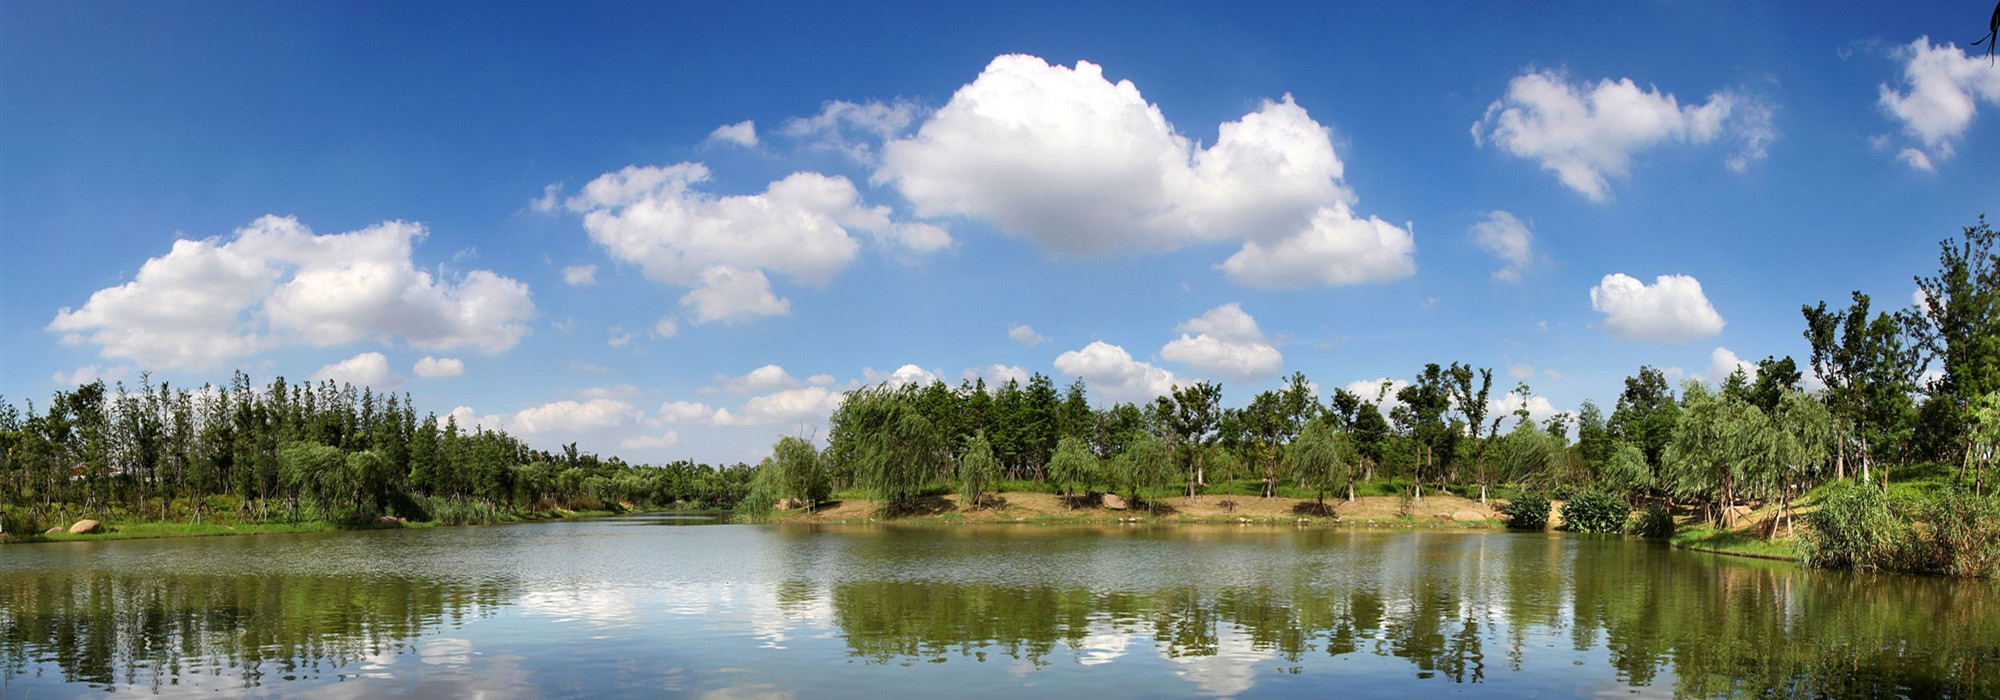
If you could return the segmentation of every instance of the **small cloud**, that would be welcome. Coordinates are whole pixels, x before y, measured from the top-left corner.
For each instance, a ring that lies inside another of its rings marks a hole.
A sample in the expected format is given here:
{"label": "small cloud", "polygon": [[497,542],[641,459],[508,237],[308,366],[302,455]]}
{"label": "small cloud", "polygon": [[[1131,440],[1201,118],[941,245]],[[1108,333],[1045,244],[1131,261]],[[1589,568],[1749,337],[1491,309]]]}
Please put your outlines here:
{"label": "small cloud", "polygon": [[554,210],[559,206],[564,187],[562,182],[548,184],[544,187],[541,195],[530,202],[530,206],[534,211],[547,213]]}
{"label": "small cloud", "polygon": [[653,335],[658,338],[667,338],[674,337],[678,331],[678,325],[673,316],[662,316],[655,324],[653,328]]}
{"label": "small cloud", "polygon": [[565,283],[571,286],[586,286],[596,284],[597,265],[572,265],[563,268],[562,273]]}
{"label": "small cloud", "polygon": [[1008,331],[1008,337],[1024,347],[1031,348],[1050,341],[1048,337],[1041,335],[1030,326],[1023,324],[1011,324]]}
{"label": "small cloud", "polygon": [[461,360],[454,358],[439,358],[431,356],[425,356],[417,362],[413,368],[413,372],[419,377],[428,378],[452,377],[461,376],[464,372],[464,365]]}
{"label": "small cloud", "polygon": [[708,137],[710,142],[727,143],[748,148],[755,148],[759,143],[754,123],[751,119],[736,123],[720,126],[713,130]]}

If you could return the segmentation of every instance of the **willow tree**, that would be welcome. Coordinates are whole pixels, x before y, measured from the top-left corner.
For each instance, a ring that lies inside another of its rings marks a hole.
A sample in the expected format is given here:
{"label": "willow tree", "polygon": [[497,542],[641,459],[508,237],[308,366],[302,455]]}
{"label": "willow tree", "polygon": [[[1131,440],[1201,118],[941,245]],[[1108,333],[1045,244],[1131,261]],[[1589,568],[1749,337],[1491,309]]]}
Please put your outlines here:
{"label": "willow tree", "polygon": [[1084,440],[1075,436],[1064,436],[1059,441],[1049,465],[1050,478],[1065,495],[1074,494],[1074,487],[1080,486],[1087,491],[1090,485],[1099,482],[1099,463]]}
{"label": "willow tree", "polygon": [[[1175,470],[1162,439],[1144,432],[1132,435],[1119,455],[1114,458],[1114,468],[1122,485],[1126,487],[1134,506],[1140,499],[1142,494],[1150,490],[1156,490],[1170,478]],[[1149,501],[1149,510],[1157,510],[1156,504]]]}
{"label": "willow tree", "polygon": [[1770,522],[1764,534],[1768,540],[1781,522],[1790,531],[1792,498],[1807,489],[1830,459],[1834,443],[1833,421],[1830,412],[1823,404],[1794,388],[1782,393],[1761,425],[1761,432],[1749,441],[1755,452],[1746,477],[1759,496],[1778,502],[1778,514]]}
{"label": "willow tree", "polygon": [[770,469],[778,497],[801,503],[809,512],[815,509],[818,502],[830,495],[831,487],[822,456],[812,443],[799,437],[787,436],[781,438],[774,444],[772,455],[764,468]]}
{"label": "willow tree", "polygon": [[1686,405],[1663,454],[1669,490],[1677,496],[1703,500],[1706,505],[1708,520],[1727,526],[1733,525],[1730,510],[1745,487],[1745,482],[1759,457],[1757,444],[1767,436],[1767,418],[1748,402],[1724,393],[1711,392],[1697,382],[1689,382],[1684,391]]}
{"label": "willow tree", "polygon": [[982,498],[999,474],[1000,468],[984,432],[980,431],[967,440],[958,465],[959,493],[966,508],[977,508]]}
{"label": "willow tree", "polygon": [[949,460],[948,450],[935,427],[916,407],[911,388],[899,389],[877,386],[850,391],[829,422],[829,442],[842,448],[837,451],[842,460],[848,460],[858,485],[874,493],[881,509],[888,513],[904,512],[914,506],[921,489],[942,475]]}
{"label": "willow tree", "polygon": [[1496,457],[1502,478],[1539,490],[1548,490],[1560,486],[1565,474],[1565,449],[1557,437],[1525,420],[1517,423],[1515,428],[1497,440]]}
{"label": "willow tree", "polygon": [[1285,451],[1286,469],[1309,488],[1315,489],[1317,506],[1324,512],[1324,495],[1329,490],[1345,484],[1348,492],[1347,500],[1352,501],[1354,497],[1353,490],[1354,454],[1346,435],[1335,431],[1331,422],[1325,419],[1316,419],[1307,423]]}

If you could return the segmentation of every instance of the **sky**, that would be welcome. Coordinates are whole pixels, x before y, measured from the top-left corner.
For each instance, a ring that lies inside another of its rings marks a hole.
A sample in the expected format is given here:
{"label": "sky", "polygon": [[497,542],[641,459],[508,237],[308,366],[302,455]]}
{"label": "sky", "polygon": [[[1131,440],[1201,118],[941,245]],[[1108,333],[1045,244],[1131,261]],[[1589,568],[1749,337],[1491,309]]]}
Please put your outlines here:
{"label": "sky", "polygon": [[1766,355],[1807,357],[1799,306],[1864,291],[1884,310],[1911,304],[1914,275],[1935,269],[1938,241],[2000,208],[2000,67],[1973,48],[1993,10],[1981,2],[1798,4],[1774,3],[1009,3],[1006,9],[951,3],[115,3],[23,1],[0,4],[0,396],[17,404],[90,379],[196,387],[242,369],[259,382],[334,378],[409,394],[419,407],[554,447],[567,442],[632,461],[756,461],[780,435],[821,437],[842,391],[865,384],[1030,376],[1087,380],[1095,402],[1147,400],[1179,383],[1218,381],[1233,406],[1301,371],[1324,393],[1406,379],[1432,361],[1494,368],[1496,408],[1546,417],[1592,399],[1607,408],[1640,365],[1707,382]]}

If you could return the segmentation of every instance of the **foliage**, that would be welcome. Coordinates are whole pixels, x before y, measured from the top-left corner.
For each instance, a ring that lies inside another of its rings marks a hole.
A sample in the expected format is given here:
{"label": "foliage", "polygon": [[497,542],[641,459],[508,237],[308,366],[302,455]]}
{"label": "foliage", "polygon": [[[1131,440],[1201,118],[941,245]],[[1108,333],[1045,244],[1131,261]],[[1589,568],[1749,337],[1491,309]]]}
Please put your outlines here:
{"label": "foliage", "polygon": [[999,476],[1000,471],[998,462],[984,433],[980,432],[967,442],[958,466],[959,493],[966,508],[977,508],[989,487]]}
{"label": "foliage", "polygon": [[1601,490],[1587,490],[1573,495],[1564,503],[1561,511],[1565,529],[1577,532],[1620,533],[1625,531],[1631,512],[1631,506],[1619,495]]}
{"label": "foliage", "polygon": [[1326,492],[1350,484],[1352,479],[1353,451],[1344,433],[1335,433],[1331,420],[1315,419],[1306,426],[1288,448],[1285,457],[1287,471],[1298,478],[1303,485],[1315,492],[1317,502],[1323,506]]}
{"label": "foliage", "polygon": [[1512,529],[1540,531],[1546,529],[1551,508],[1549,500],[1542,495],[1525,493],[1510,500],[1499,510],[1508,517],[1508,527]]}
{"label": "foliage", "polygon": [[1626,533],[1651,539],[1665,539],[1672,538],[1676,532],[1676,524],[1670,509],[1663,504],[1653,503],[1639,510],[1638,516],[1628,523]]}
{"label": "foliage", "polygon": [[1102,482],[1101,471],[1098,458],[1090,452],[1084,440],[1074,436],[1064,436],[1060,441],[1049,465],[1050,480],[1066,493],[1070,493],[1074,489],[1088,490],[1092,486]]}

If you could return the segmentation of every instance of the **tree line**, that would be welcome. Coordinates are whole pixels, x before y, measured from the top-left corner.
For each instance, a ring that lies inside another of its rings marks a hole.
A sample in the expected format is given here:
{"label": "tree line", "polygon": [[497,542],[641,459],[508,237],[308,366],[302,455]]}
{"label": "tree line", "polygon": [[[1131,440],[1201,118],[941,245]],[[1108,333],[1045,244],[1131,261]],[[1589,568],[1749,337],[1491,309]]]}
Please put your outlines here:
{"label": "tree line", "polygon": [[246,521],[358,520],[385,516],[454,522],[490,521],[547,511],[683,505],[730,508],[748,492],[753,472],[746,464],[719,467],[683,461],[660,466],[639,466],[581,451],[571,442],[555,452],[537,450],[503,431],[460,427],[452,416],[418,415],[408,396],[331,383],[289,384],[281,377],[260,388],[240,371],[225,385],[188,389],[143,378],[137,388],[94,382],[58,392],[39,408],[30,400],[22,408],[0,400],[0,505],[12,521],[5,531],[18,534],[30,523],[66,522],[75,517],[126,514],[136,518],[198,522],[215,517]]}
{"label": "tree line", "polygon": [[[1422,499],[1429,488],[1486,500],[1497,485],[1517,494],[1604,497],[1627,507],[1604,520],[1616,529],[1634,504],[1691,511],[1719,527],[1733,527],[1751,505],[1776,505],[1764,536],[1795,528],[1794,501],[1829,484],[1853,482],[1886,494],[1897,469],[1923,464],[1945,469],[1947,487],[1971,493],[1967,507],[1992,510],[1969,520],[2000,550],[2000,509],[1993,509],[1986,478],[2000,440],[2000,249],[1984,217],[1941,245],[1937,271],[1913,277],[1918,291],[1912,308],[1880,312],[1857,290],[1846,308],[1802,305],[1808,363],[1772,355],[1712,386],[1690,379],[1676,388],[1664,370],[1646,365],[1626,379],[1608,413],[1594,401],[1537,422],[1523,409],[1496,416],[1494,405],[1527,406],[1532,390],[1523,382],[1497,396],[1492,369],[1459,362],[1423,364],[1407,385],[1360,392],[1337,388],[1324,397],[1301,372],[1237,407],[1222,407],[1219,384],[1195,381],[1149,402],[1092,403],[1082,379],[1059,391],[1045,374],[988,387],[985,381],[866,387],[850,392],[831,417],[826,448],[788,437],[760,467],[769,474],[751,508],[789,499],[809,505],[837,491],[859,488],[891,512],[910,509],[926,493],[952,488],[976,496],[1002,481],[1063,493],[1122,493],[1133,500],[1167,496],[1270,497],[1282,489],[1324,502],[1329,494],[1351,499],[1361,490]],[[1878,510],[1914,513],[1931,505],[1885,500]],[[1822,533],[1843,526],[1823,521]]]}

